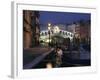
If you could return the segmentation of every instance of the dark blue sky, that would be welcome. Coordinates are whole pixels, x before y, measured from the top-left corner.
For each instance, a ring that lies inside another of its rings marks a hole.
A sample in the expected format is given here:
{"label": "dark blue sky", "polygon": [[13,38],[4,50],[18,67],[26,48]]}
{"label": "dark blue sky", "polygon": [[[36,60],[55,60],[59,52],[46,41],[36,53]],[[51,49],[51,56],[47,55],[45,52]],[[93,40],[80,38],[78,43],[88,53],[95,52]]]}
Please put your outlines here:
{"label": "dark blue sky", "polygon": [[60,24],[58,23],[64,24],[68,24],[79,21],[80,20],[90,20],[91,16],[89,13],[77,13],[63,12],[52,12],[48,11],[50,12],[46,11],[40,11],[40,17],[39,21],[40,19],[40,24],[43,24],[47,25],[48,23],[55,24]]}

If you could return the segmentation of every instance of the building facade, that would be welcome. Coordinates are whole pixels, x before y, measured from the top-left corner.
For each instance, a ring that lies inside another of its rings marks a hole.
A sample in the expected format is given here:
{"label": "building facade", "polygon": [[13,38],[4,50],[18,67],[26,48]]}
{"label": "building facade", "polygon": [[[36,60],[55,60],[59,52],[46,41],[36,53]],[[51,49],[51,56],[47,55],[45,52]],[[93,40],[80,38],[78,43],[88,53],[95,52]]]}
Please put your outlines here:
{"label": "building facade", "polygon": [[36,46],[40,45],[39,44],[39,36],[40,32],[39,25],[39,12],[38,11],[24,10],[23,13],[23,47],[26,48],[30,48]]}
{"label": "building facade", "polygon": [[70,32],[74,33],[75,35],[75,32],[76,24],[71,24],[67,26],[67,30]]}
{"label": "building facade", "polygon": [[85,40],[87,43],[89,41],[90,43],[91,33],[91,25],[89,20],[87,21],[83,21],[82,23],[82,21],[78,23],[78,24],[75,29],[75,31],[77,35],[80,39],[81,41]]}

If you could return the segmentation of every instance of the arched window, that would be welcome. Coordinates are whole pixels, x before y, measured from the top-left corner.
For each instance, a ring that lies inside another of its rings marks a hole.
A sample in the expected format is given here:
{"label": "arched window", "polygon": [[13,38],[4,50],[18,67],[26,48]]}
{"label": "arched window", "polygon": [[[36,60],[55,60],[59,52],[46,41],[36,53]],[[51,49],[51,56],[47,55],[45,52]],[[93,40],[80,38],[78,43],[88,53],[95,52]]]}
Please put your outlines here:
{"label": "arched window", "polygon": [[43,36],[44,35],[42,31],[40,35]]}
{"label": "arched window", "polygon": [[49,33],[45,32],[45,36],[46,35]]}
{"label": "arched window", "polygon": [[66,36],[68,36],[67,32],[66,31]]}
{"label": "arched window", "polygon": [[60,35],[62,32],[63,31],[60,31]]}
{"label": "arched window", "polygon": [[68,36],[70,36],[70,33],[68,33]]}
{"label": "arched window", "polygon": [[73,34],[70,34],[71,37],[73,37]]}

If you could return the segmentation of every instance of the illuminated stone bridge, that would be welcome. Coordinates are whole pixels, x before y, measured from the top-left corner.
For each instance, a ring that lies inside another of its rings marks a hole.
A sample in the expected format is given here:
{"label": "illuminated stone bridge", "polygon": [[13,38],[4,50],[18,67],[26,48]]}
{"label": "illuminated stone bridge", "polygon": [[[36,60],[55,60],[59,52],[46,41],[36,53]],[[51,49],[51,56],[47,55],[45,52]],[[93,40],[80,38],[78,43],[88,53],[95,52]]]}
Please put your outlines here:
{"label": "illuminated stone bridge", "polygon": [[72,40],[74,36],[74,33],[64,30],[61,30],[57,27],[53,28],[55,29],[49,30],[42,30],[40,33],[40,42],[41,40],[45,42],[49,42],[50,41],[51,43],[51,38],[57,36],[64,38],[70,38],[70,40]]}

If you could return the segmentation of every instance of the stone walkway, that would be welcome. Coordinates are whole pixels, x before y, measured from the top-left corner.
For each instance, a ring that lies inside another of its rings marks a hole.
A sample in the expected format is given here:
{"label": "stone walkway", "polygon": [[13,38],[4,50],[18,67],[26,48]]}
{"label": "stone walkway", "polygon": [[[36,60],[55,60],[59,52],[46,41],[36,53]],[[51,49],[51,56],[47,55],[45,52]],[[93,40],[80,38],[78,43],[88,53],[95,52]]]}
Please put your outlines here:
{"label": "stone walkway", "polygon": [[[28,51],[25,52],[25,50],[24,50],[24,56],[26,56],[26,58],[24,58],[24,61],[25,61],[25,59],[27,60],[26,62],[28,61],[29,58],[29,62],[25,64],[23,67],[24,69],[30,69],[35,66],[35,65],[38,64],[40,61],[43,60],[50,52],[54,50],[53,48],[51,50],[50,48],[32,48],[32,49],[28,49]],[[30,60],[30,58],[32,58],[33,57],[33,59]],[[27,56],[27,55],[30,55],[30,56]],[[33,57],[34,55],[35,57]],[[26,55],[26,54],[28,54]],[[31,54],[31,55],[30,54]],[[35,55],[36,55],[36,56]],[[25,62],[24,63],[25,63]]]}

